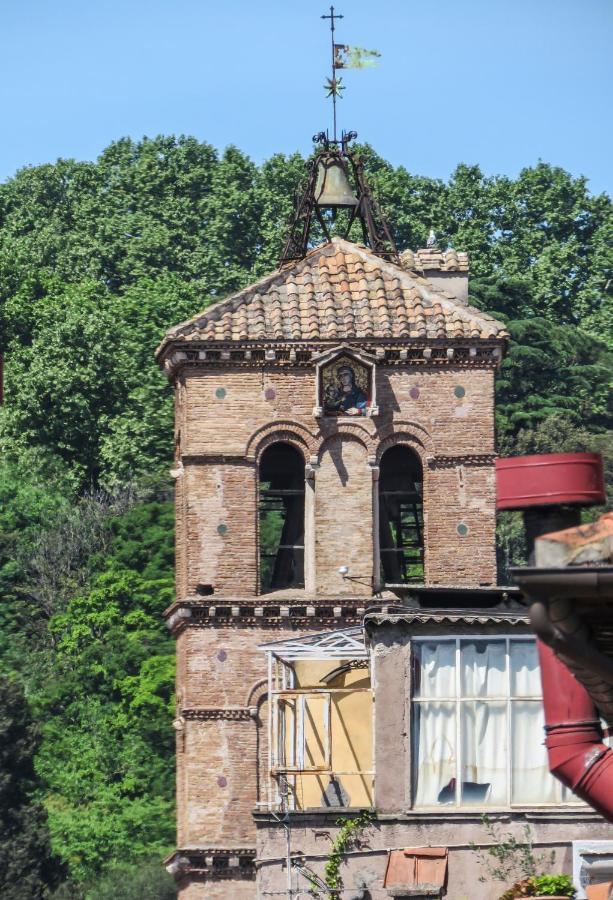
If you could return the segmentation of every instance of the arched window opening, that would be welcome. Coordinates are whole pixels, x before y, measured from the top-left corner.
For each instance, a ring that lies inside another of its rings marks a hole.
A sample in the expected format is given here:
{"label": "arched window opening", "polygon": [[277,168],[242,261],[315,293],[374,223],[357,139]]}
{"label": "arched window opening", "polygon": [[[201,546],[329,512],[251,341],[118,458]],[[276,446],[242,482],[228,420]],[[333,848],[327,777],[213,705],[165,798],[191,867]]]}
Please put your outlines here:
{"label": "arched window opening", "polygon": [[381,460],[379,483],[379,528],[381,575],[383,583],[388,585],[424,582],[423,503],[422,497],[423,485],[422,467],[418,458],[407,446],[397,445],[385,451]]}
{"label": "arched window opening", "polygon": [[266,449],[260,462],[259,473],[260,588],[262,593],[285,588],[304,588],[304,522],[305,500],[305,467],[302,455],[290,444],[276,443]]}

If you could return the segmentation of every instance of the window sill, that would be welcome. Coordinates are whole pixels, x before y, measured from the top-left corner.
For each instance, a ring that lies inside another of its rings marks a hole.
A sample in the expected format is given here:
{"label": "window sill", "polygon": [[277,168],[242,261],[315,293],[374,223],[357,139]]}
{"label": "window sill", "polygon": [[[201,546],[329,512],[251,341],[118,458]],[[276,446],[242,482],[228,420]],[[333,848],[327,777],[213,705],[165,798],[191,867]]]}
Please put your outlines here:
{"label": "window sill", "polygon": [[377,813],[377,819],[381,821],[404,820],[409,821],[413,820],[437,822],[450,819],[456,821],[481,822],[484,816],[499,821],[509,821],[517,817],[531,821],[540,822],[565,820],[570,821],[586,820],[592,822],[602,822],[602,817],[584,804],[570,804],[572,805],[530,806],[518,806],[510,808],[477,807],[449,808],[444,809],[429,807],[411,809],[396,813]]}

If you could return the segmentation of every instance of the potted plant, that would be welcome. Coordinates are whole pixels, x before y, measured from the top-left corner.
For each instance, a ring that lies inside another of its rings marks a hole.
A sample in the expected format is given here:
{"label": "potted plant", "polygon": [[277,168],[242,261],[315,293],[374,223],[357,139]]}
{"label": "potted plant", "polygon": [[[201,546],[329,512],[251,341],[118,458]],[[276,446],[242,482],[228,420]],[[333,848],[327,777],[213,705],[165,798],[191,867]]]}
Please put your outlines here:
{"label": "potted plant", "polygon": [[571,879],[568,875],[559,875],[541,874],[528,877],[517,882],[500,896],[500,900],[513,900],[524,897],[548,897],[552,900],[563,900],[576,897],[576,892]]}

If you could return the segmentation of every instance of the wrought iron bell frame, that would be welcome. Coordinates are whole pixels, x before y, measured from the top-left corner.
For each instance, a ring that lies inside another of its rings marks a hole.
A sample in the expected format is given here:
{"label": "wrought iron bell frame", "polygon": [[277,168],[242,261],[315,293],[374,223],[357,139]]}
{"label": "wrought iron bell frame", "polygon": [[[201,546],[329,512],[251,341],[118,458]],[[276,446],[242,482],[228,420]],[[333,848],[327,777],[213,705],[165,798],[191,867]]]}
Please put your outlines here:
{"label": "wrought iron bell frame", "polygon": [[[317,219],[326,239],[331,240],[329,228],[322,214],[322,209],[351,209],[351,214],[342,238],[347,239],[356,217],[360,221],[364,243],[376,254],[395,263],[400,264],[398,251],[389,227],[364,175],[363,163],[358,155],[349,148],[349,143],[357,137],[357,132],[352,131],[342,134],[341,141],[331,141],[325,131],[313,136],[313,141],[322,145],[314,157],[307,162],[307,182],[303,191],[297,195],[294,211],[289,222],[287,236],[278,266],[306,257],[314,215]],[[345,204],[327,205],[318,203],[316,188],[320,167],[336,166],[340,167],[345,175],[351,174],[357,201],[354,205]]]}

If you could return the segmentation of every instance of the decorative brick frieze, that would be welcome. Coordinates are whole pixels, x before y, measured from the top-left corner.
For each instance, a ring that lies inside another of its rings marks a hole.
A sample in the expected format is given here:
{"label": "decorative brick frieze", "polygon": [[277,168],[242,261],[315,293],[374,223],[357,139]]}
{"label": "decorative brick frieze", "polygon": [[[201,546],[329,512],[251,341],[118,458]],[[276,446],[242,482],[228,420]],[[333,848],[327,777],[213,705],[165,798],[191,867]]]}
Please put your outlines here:
{"label": "decorative brick frieze", "polygon": [[[173,350],[172,346],[168,349],[164,364],[164,370],[169,378],[174,379],[182,369],[220,369],[227,370],[229,366],[243,368],[271,368],[314,369],[313,358],[329,350],[330,344],[311,344],[303,346],[276,344],[272,347],[268,343],[258,346],[233,344],[220,344],[215,350],[208,344],[203,344],[207,350],[189,349]],[[385,345],[355,341],[346,341],[348,348],[353,345],[376,357],[378,365],[395,367],[409,364],[421,368],[447,366],[452,365],[459,368],[473,368],[496,367],[500,362],[502,351],[499,342],[477,346],[463,343],[443,342],[438,345],[433,341],[414,343],[406,342]]]}
{"label": "decorative brick frieze", "polygon": [[179,715],[188,721],[212,721],[216,720],[235,721],[248,721],[254,718],[258,711],[253,707],[230,707],[226,708],[206,707],[192,707],[190,708],[182,708]]}
{"label": "decorative brick frieze", "polygon": [[204,876],[204,880],[255,879],[255,862],[256,852],[255,848],[226,848],[212,847],[193,848],[179,848],[163,862],[167,870],[178,882],[189,876]]}
{"label": "decorative brick frieze", "polygon": [[[167,626],[172,633],[177,634],[186,627],[195,628],[215,627],[221,625],[266,626],[278,626],[285,629],[294,625],[312,625],[313,623],[341,627],[345,625],[360,623],[367,608],[364,598],[317,601],[310,600],[298,601],[266,602],[220,599],[217,603],[205,604],[200,601],[189,598],[172,605],[165,613]],[[377,609],[381,608],[380,603],[374,603]]]}
{"label": "decorative brick frieze", "polygon": [[493,466],[496,458],[496,454],[468,454],[461,456],[446,456],[442,455],[427,458],[429,468],[452,468],[458,466]]}

